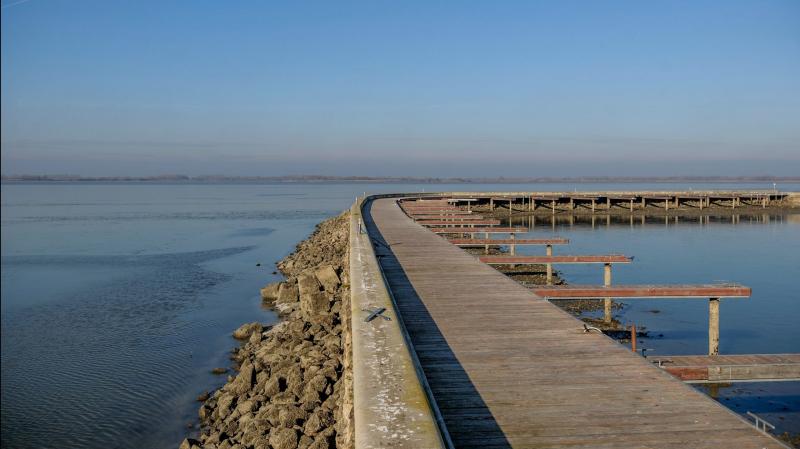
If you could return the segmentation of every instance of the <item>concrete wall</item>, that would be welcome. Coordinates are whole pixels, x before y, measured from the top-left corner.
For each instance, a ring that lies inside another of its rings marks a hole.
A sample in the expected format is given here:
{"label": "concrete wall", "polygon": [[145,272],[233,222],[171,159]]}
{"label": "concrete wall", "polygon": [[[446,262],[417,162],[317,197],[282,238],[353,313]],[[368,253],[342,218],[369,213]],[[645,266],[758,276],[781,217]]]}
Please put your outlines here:
{"label": "concrete wall", "polygon": [[[425,387],[426,383],[416,362],[416,357],[408,341],[386,284],[362,219],[363,201],[357,201],[351,209],[350,260],[351,317],[353,412],[355,439],[355,448],[446,448],[448,438],[429,401],[429,394]],[[364,320],[371,310],[386,308],[382,315],[391,319],[386,320],[379,317],[368,322]]]}

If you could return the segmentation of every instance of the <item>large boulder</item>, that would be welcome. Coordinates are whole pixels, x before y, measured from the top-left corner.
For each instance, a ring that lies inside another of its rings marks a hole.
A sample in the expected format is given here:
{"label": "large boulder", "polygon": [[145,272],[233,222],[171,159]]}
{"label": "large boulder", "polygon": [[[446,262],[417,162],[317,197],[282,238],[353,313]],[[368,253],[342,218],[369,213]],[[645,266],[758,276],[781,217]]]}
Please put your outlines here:
{"label": "large boulder", "polygon": [[299,292],[300,297],[307,296],[320,291],[320,284],[317,280],[316,277],[308,273],[304,273],[297,277],[297,281]]}
{"label": "large boulder", "polygon": [[330,265],[325,265],[315,270],[315,276],[319,282],[324,288],[328,292],[334,292],[340,284],[340,280],[337,274],[335,269]]}
{"label": "large boulder", "polygon": [[238,375],[230,386],[233,392],[240,396],[248,392],[252,387],[255,375],[255,370],[253,365],[249,361],[245,361]]}
{"label": "large boulder", "polygon": [[233,337],[240,340],[244,340],[249,339],[252,333],[256,332],[261,333],[263,330],[263,326],[257,322],[253,322],[244,324],[237,329],[232,333]]}
{"label": "large boulder", "polygon": [[260,290],[262,301],[275,301],[278,297],[279,291],[283,284],[282,282],[277,282],[269,284]]}
{"label": "large boulder", "polygon": [[298,288],[297,284],[281,283],[276,303],[281,304],[287,304],[294,303],[298,301]]}
{"label": "large boulder", "polygon": [[324,292],[318,291],[307,295],[301,296],[300,309],[304,319],[307,321],[312,321],[327,314],[330,309],[330,302],[326,293]]}
{"label": "large boulder", "polygon": [[298,439],[296,429],[281,427],[279,428],[273,428],[270,433],[269,440],[270,446],[275,449],[294,449],[297,447]]}

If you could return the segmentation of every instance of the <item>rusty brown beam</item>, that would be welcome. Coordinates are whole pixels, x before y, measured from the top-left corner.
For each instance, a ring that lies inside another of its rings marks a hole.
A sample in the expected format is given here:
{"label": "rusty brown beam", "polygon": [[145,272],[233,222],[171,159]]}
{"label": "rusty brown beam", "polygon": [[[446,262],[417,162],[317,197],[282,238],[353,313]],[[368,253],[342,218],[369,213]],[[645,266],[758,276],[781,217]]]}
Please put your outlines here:
{"label": "rusty brown beam", "polygon": [[748,287],[733,285],[621,285],[607,286],[579,285],[568,285],[566,286],[532,286],[531,290],[539,296],[547,298],[570,299],[580,299],[606,297],[621,298],[721,298],[749,297],[752,290]]}
{"label": "rusty brown beam", "polygon": [[[623,255],[560,255],[538,256],[497,256],[492,255],[488,256],[479,256],[479,261],[489,264],[568,264],[601,263],[606,264],[615,263],[631,263],[631,259]],[[603,296],[609,296],[604,294]]]}
{"label": "rusty brown beam", "polygon": [[441,214],[409,214],[413,219],[418,220],[427,220],[431,219],[436,220],[443,220],[462,221],[479,220],[484,218],[484,216],[477,214],[454,214],[445,213]]}
{"label": "rusty brown beam", "polygon": [[689,382],[720,382],[743,381],[771,381],[800,380],[800,354],[741,354],[739,355],[688,356],[664,356],[650,357],[649,359],[669,373],[681,380]]}
{"label": "rusty brown beam", "polygon": [[539,239],[460,239],[448,239],[449,242],[455,245],[464,247],[471,246],[496,245],[508,245],[512,244],[521,245],[553,245],[568,244],[570,240],[563,238]]}
{"label": "rusty brown beam", "polygon": [[521,233],[528,232],[528,228],[506,227],[496,227],[492,228],[480,227],[466,227],[462,226],[459,227],[428,228],[433,232],[439,234],[462,233]]}
{"label": "rusty brown beam", "polygon": [[468,225],[497,225],[501,223],[500,220],[492,219],[478,219],[476,220],[462,220],[458,221],[436,220],[417,220],[418,223],[427,226],[442,226],[457,225],[461,226]]}

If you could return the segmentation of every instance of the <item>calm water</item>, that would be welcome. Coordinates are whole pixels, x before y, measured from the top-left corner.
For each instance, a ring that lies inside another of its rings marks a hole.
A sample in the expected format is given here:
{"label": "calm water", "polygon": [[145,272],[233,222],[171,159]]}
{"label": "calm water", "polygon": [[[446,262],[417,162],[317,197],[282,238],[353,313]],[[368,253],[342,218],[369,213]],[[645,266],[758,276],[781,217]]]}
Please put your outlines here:
{"label": "calm water", "polygon": [[[3,184],[2,193],[2,446],[12,448],[67,447],[174,448],[187,432],[187,423],[196,423],[196,395],[225,381],[210,374],[211,367],[227,366],[227,352],[234,344],[229,332],[245,321],[275,321],[274,314],[260,308],[258,288],[276,279],[274,263],[289,252],[322,219],[348,208],[357,194],[398,191],[447,190],[554,190],[714,188],[767,188],[771,186],[691,185],[432,185],[344,184],[210,185],[68,184]],[[738,224],[712,217],[708,226],[688,221],[676,223],[655,219],[642,223],[557,222],[539,221],[533,228],[536,235],[559,234],[571,238],[570,253],[620,252],[637,256],[634,265],[615,268],[614,282],[701,282],[730,279],[752,286],[755,294],[749,299],[722,302],[722,353],[773,352],[800,352],[799,297],[793,283],[800,275],[800,217],[739,218]],[[707,307],[704,301],[661,301],[627,302],[621,320],[643,326],[659,337],[642,342],[658,354],[704,353]],[[767,384],[738,384],[719,390],[719,399],[735,409],[759,412],[784,430],[800,431],[800,387],[794,382]],[[597,267],[570,267],[563,270],[569,282],[600,282],[602,273]],[[800,186],[781,186],[799,191]]]}

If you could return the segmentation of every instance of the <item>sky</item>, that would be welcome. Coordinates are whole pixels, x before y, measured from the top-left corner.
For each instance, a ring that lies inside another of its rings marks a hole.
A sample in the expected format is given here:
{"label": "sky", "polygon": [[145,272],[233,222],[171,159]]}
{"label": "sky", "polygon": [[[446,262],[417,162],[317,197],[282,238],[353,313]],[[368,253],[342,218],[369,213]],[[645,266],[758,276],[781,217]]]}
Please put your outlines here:
{"label": "sky", "polygon": [[233,1],[2,0],[1,160],[3,174],[147,175],[151,174],[449,176],[543,176],[800,175],[800,1],[479,1],[249,2]]}

